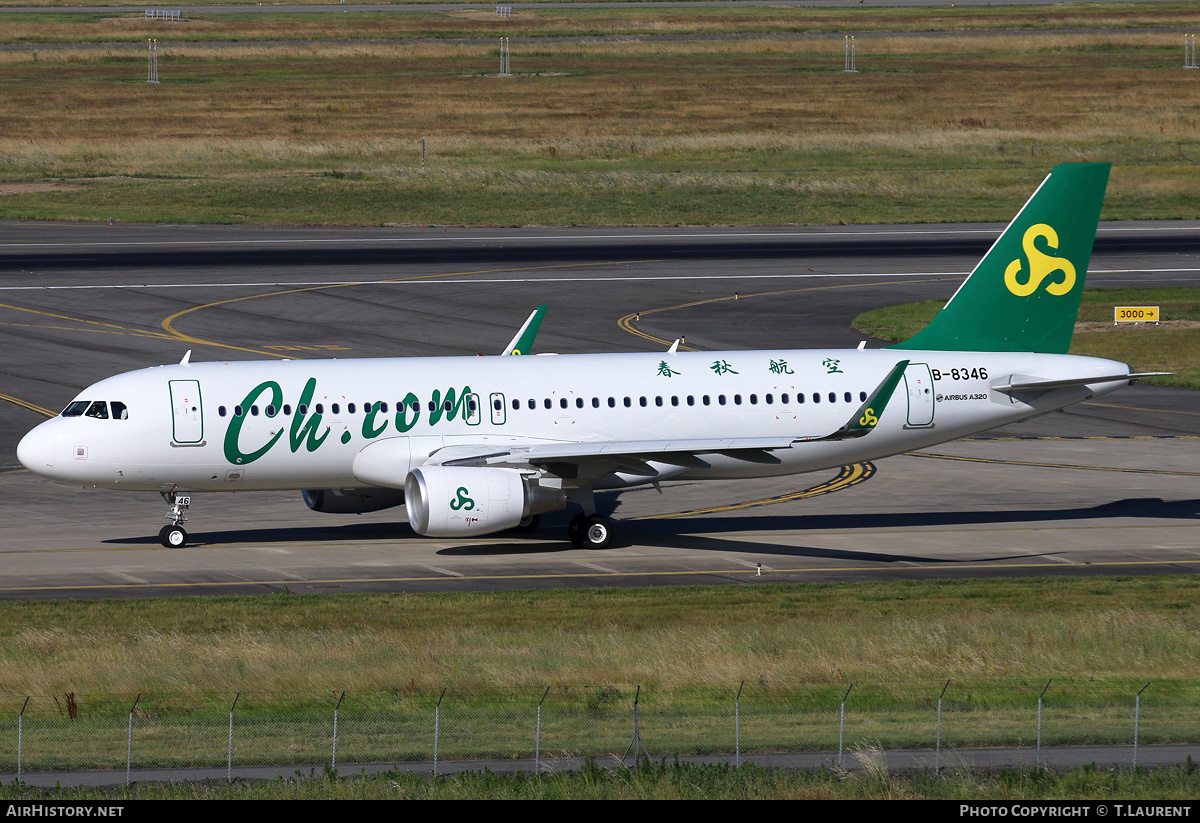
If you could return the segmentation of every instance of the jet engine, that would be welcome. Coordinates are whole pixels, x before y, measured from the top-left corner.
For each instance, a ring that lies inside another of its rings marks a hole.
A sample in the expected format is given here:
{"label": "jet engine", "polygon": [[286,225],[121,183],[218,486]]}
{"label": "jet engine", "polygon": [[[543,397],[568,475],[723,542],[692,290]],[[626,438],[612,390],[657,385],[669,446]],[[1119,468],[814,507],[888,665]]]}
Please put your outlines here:
{"label": "jet engine", "polygon": [[407,512],[410,523],[417,533],[435,537],[456,537],[486,534],[518,526],[523,519],[542,513],[566,508],[566,498],[561,489],[544,488],[515,469],[475,467],[424,466],[412,470],[406,478],[405,493],[408,500]]}
{"label": "jet engine", "polygon": [[359,514],[377,511],[403,505],[406,497],[401,489],[364,487],[360,488],[306,490],[302,492],[306,505],[314,511],[335,514]]}

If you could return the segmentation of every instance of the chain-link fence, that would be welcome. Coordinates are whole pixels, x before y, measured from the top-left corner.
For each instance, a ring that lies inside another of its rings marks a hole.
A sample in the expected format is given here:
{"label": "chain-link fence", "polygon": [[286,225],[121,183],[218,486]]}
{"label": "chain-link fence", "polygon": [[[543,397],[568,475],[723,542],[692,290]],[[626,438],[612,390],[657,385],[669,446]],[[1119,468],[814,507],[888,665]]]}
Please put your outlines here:
{"label": "chain-link fence", "polygon": [[1158,762],[1200,757],[1200,687],[1174,682],[1151,682],[1138,689],[1053,684],[1052,680],[958,689],[951,683],[904,689],[856,684],[833,687],[781,688],[758,684],[687,692],[606,686],[547,688],[540,694],[504,696],[414,691],[308,700],[291,695],[237,696],[222,707],[211,696],[167,695],[78,699],[73,695],[5,701],[12,708],[0,722],[0,779],[8,781],[89,772],[108,782],[233,777],[314,771],[403,768],[436,774],[465,769],[547,771],[578,767],[587,761],[635,767],[644,758],[808,767],[870,768],[873,757],[932,768],[966,764],[996,765],[995,756],[1033,766],[1062,761],[1065,752],[1093,752],[1085,747],[1107,747],[1106,763],[1149,765],[1158,746]]}

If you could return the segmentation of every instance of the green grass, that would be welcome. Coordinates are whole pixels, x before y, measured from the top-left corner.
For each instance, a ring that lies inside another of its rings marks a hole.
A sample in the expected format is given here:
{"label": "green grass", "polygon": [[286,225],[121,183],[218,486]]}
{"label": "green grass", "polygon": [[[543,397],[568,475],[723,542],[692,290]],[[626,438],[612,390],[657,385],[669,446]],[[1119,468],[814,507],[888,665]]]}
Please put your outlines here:
{"label": "green grass", "polygon": [[531,800],[568,799],[713,799],[736,800],[771,799],[934,799],[975,801],[1001,798],[1009,803],[1039,800],[1103,800],[1170,801],[1200,795],[1200,771],[1192,765],[1135,772],[1088,767],[1070,770],[950,771],[938,776],[930,771],[890,772],[880,765],[847,774],[826,770],[807,772],[744,766],[737,770],[724,766],[647,763],[637,770],[608,770],[592,766],[578,771],[536,776],[524,773],[509,776],[482,772],[435,778],[396,772],[370,777],[324,775],[268,781],[154,784],[138,784],[130,788],[67,788],[41,789],[12,785],[0,787],[0,800],[63,803],[86,800],[111,801],[186,799],[404,799],[423,800],[444,799]]}
{"label": "green grass", "polygon": [[1055,676],[1057,695],[1136,692],[1148,677],[1174,682],[1200,681],[1200,582],[1185,576],[1133,578],[958,581],[466,594],[304,596],[0,603],[0,713],[16,714],[25,695],[33,695],[27,714],[58,718],[66,692],[76,693],[82,714],[124,717],[138,692],[153,710],[225,713],[234,693],[243,692],[239,713],[284,713],[349,694],[347,711],[387,711],[400,697],[428,699],[446,686],[471,699],[530,699],[553,685],[561,703],[587,705],[602,685],[626,701],[638,685],[660,698],[725,702],[740,681],[754,682],[759,699],[793,701],[798,690],[822,702],[855,681],[865,699],[886,703],[952,677],[957,687],[1021,702],[1026,691]]}
{"label": "green grass", "polygon": [[[1172,371],[1174,376],[1148,379],[1148,383],[1200,390],[1200,327],[1177,327],[1169,325],[1174,320],[1200,325],[1200,295],[1195,288],[1123,288],[1119,289],[1088,289],[1083,293],[1077,327],[1070,350],[1071,354],[1106,358],[1128,363],[1134,371]],[[852,322],[854,328],[880,339],[897,342],[910,338],[930,322],[946,301],[934,300],[875,309],[857,316]],[[1165,325],[1128,324],[1113,327],[1113,308],[1120,305],[1159,305]]]}

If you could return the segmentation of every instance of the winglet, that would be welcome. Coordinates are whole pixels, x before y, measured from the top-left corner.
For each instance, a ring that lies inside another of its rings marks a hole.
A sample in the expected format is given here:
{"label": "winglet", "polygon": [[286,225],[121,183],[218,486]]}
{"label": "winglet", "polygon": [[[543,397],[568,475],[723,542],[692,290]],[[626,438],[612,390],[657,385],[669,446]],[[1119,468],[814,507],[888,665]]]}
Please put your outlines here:
{"label": "winglet", "polygon": [[882,382],[851,417],[848,422],[837,431],[821,440],[837,440],[865,436],[877,426],[895,390],[902,379],[910,361],[904,360],[897,363]]}
{"label": "winglet", "polygon": [[540,305],[530,315],[517,333],[501,353],[501,355],[526,355],[531,352],[532,346],[548,307],[547,305]]}

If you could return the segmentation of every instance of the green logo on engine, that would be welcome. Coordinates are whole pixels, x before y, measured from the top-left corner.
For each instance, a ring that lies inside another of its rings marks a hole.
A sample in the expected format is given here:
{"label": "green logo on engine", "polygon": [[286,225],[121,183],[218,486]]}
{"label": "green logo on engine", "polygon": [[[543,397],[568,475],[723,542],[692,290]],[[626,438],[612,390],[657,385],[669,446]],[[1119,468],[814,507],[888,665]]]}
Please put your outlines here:
{"label": "green logo on engine", "polygon": [[450,502],[450,508],[455,511],[462,510],[470,511],[474,509],[475,505],[474,501],[468,496],[468,489],[465,487],[458,487],[456,499]]}

